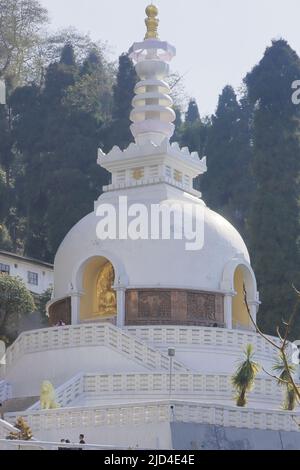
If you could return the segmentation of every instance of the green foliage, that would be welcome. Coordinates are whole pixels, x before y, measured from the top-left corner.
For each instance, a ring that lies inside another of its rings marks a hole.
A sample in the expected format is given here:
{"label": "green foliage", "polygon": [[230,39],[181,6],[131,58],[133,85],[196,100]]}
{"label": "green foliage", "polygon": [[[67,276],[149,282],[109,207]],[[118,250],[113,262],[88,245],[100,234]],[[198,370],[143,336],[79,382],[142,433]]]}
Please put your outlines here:
{"label": "green foliage", "polygon": [[14,160],[13,145],[14,144],[12,132],[10,116],[10,112],[9,108],[5,105],[0,105],[0,164],[2,168],[5,172],[5,182],[7,187],[9,187],[11,174],[11,168]]}
{"label": "green foliage", "polygon": [[12,248],[12,241],[7,228],[4,224],[0,224],[0,250],[10,251]]}
{"label": "green foliage", "polygon": [[196,101],[191,99],[185,118],[185,122],[176,126],[176,137],[182,146],[187,146],[193,151],[198,151],[200,157],[207,156],[208,172],[203,177],[195,179],[195,188],[202,191],[204,199],[208,206],[222,215],[230,221],[246,236],[246,222],[254,191],[254,182],[251,170],[251,163],[253,154],[251,144],[252,140],[251,127],[253,108],[245,96],[239,102],[232,86],[226,86],[222,92],[215,115],[201,119]]}
{"label": "green foliage", "polygon": [[21,315],[31,314],[35,309],[35,304],[31,293],[27,289],[25,285],[21,279],[8,276],[9,275],[0,274],[0,336],[3,337],[9,338],[10,341],[14,340],[17,336],[18,330],[18,323]]}
{"label": "green foliage", "polygon": [[44,38],[43,47],[41,52],[44,57],[43,64],[43,68],[46,69],[50,63],[57,62],[60,60],[62,50],[66,44],[72,45],[77,62],[83,64],[86,59],[88,54],[92,51],[97,51],[98,54],[105,55],[107,51],[107,46],[99,41],[96,42],[92,41],[88,34],[83,34],[75,29],[74,27],[68,27],[55,32],[47,33]]}
{"label": "green foliage", "polygon": [[260,369],[259,364],[253,361],[253,346],[250,344],[248,344],[245,350],[245,361],[240,364],[236,372],[232,378],[232,383],[237,392],[237,396],[236,400],[237,406],[242,407],[246,406],[247,402],[246,394],[253,389],[256,376]]}
{"label": "green foliage", "polygon": [[[274,41],[261,61],[246,78],[249,98],[255,107],[254,124],[254,149],[253,170],[256,188],[249,217],[249,235],[254,267],[258,280],[262,303],[258,318],[259,326],[267,333],[276,335],[276,327],[280,325],[283,319],[289,316],[295,307],[296,301],[292,285],[300,285],[299,267],[300,263],[299,242],[300,225],[299,212],[300,153],[299,132],[300,109],[291,102],[291,83],[300,76],[300,59],[284,40]],[[300,316],[298,315],[291,335],[298,338],[300,330]]]}
{"label": "green foliage", "polygon": [[24,168],[22,173],[18,178],[17,183],[20,190],[17,203],[20,214],[26,216],[27,224],[25,252],[29,256],[51,261],[61,241],[74,224],[92,210],[92,201],[96,199],[101,191],[102,185],[107,183],[107,173],[97,166],[97,154],[100,138],[101,121],[95,116],[68,100],[68,91],[82,79],[80,67],[74,62],[72,47],[68,46],[64,49],[60,62],[53,63],[48,67],[44,87],[28,86],[17,90],[10,99],[15,125],[14,131],[19,150],[22,154]]}
{"label": "green foliage", "polygon": [[107,125],[104,129],[107,138],[105,148],[106,150],[111,149],[114,145],[118,145],[122,148],[126,148],[133,139],[130,130],[131,121],[130,120],[130,114],[132,107],[132,100],[134,96],[134,89],[138,79],[135,69],[131,60],[127,54],[122,54],[119,59],[119,65],[115,84],[113,88],[112,122]]}
{"label": "green foliage", "polygon": [[53,287],[50,287],[44,292],[40,295],[36,295],[34,296],[34,300],[36,308],[36,311],[40,313],[42,319],[43,325],[44,323],[46,327],[49,323],[49,319],[47,315],[47,308],[46,308],[48,303],[51,299],[53,291]]}
{"label": "green foliage", "polygon": [[287,367],[284,361],[282,354],[280,354],[276,363],[274,364],[273,369],[278,375],[279,380],[278,381],[278,385],[285,388],[285,399],[282,406],[283,409],[290,411],[294,410],[298,402],[298,398],[294,387],[292,383],[290,377],[296,372],[296,367],[292,364],[288,363]]}
{"label": "green foliage", "polygon": [[63,104],[79,111],[83,111],[94,116],[99,120],[107,121],[111,118],[112,108],[112,79],[113,71],[110,65],[104,59],[99,50],[93,49],[88,55],[80,69],[79,76],[74,85],[69,87]]}
{"label": "green foliage", "polygon": [[76,65],[74,50],[72,43],[66,43],[62,49],[60,60],[60,64],[67,65],[65,66],[75,67]]}
{"label": "green foliage", "polygon": [[53,289],[54,288],[50,287],[39,296],[39,307],[42,314],[46,315],[46,306],[47,304],[51,299],[53,291]]}
{"label": "green foliage", "polygon": [[0,221],[4,218],[6,205],[5,203],[6,191],[7,190],[5,182],[5,174],[3,170],[2,171],[0,166]]}
{"label": "green foliage", "polygon": [[4,250],[8,251],[12,249],[12,242],[10,237],[9,232],[4,222],[5,220],[8,209],[8,189],[6,184],[6,180],[5,173],[0,166],[0,250]]}
{"label": "green foliage", "polygon": [[211,126],[208,130],[207,143],[205,151],[207,157],[208,171],[202,179],[202,187],[204,198],[208,205],[226,218],[245,235],[245,223],[253,194],[253,181],[250,169],[252,154],[250,143],[250,137],[249,123],[251,112],[245,100],[239,103],[232,87],[226,86],[220,96],[216,113],[212,118]]}
{"label": "green foliage", "polygon": [[191,99],[189,103],[188,109],[186,114],[185,121],[188,124],[193,124],[198,121],[200,121],[200,115],[197,103],[195,99]]}
{"label": "green foliage", "polygon": [[26,76],[30,67],[31,54],[33,50],[41,42],[41,30],[43,26],[48,20],[47,10],[42,7],[39,1],[35,0],[0,0],[0,76],[4,76],[12,82],[14,86],[20,85]]}

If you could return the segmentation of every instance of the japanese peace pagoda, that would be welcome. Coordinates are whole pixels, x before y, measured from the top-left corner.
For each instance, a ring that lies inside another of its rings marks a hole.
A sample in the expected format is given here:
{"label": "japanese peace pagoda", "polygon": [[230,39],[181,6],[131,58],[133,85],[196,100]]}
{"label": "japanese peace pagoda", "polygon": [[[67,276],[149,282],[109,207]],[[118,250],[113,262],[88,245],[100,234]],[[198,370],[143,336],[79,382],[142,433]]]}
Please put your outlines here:
{"label": "japanese peace pagoda", "polygon": [[[229,222],[206,206],[199,191],[194,189],[194,180],[209,169],[209,161],[172,141],[175,117],[168,78],[170,63],[177,52],[173,46],[159,38],[158,9],[152,4],[146,8],[146,35],[144,40],[133,44],[129,52],[140,80],[136,85],[131,114],[133,142],[125,150],[115,146],[108,155],[99,150],[98,163],[111,174],[111,181],[95,203],[94,210],[73,227],[61,244],[55,259],[53,298],[49,306],[49,328],[22,333],[13,345],[7,349],[0,371],[0,400],[3,404],[4,420],[0,421],[0,440],[7,436],[18,417],[24,417],[36,440],[51,443],[67,438],[76,443],[81,432],[88,444],[118,448],[179,449],[258,448],[281,440],[286,446],[300,444],[298,428],[289,413],[281,410],[281,391],[275,380],[261,371],[245,408],[236,407],[231,378],[247,344],[254,346],[256,360],[272,371],[274,352],[271,345],[258,335],[251,323],[244,296],[245,287],[250,312],[254,321],[260,304],[256,281],[247,248],[241,236]],[[99,208],[104,205],[114,207],[118,216],[120,211],[119,198],[127,198],[128,206],[142,204],[150,210],[151,205],[160,205],[198,208],[203,215],[203,246],[197,250],[187,250],[185,239],[99,238],[97,234]],[[49,410],[41,399],[41,386],[46,384],[43,391],[51,396]],[[62,320],[65,326],[55,326]]]}

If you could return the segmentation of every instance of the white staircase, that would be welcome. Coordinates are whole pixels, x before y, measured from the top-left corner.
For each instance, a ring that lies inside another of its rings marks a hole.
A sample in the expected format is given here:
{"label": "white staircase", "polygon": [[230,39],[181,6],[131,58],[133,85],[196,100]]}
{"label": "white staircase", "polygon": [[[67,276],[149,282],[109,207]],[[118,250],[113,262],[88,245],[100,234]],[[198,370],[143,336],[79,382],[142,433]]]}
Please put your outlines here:
{"label": "white staircase", "polygon": [[6,439],[7,436],[12,432],[17,432],[18,430],[11,424],[1,419],[0,420],[0,439]]}
{"label": "white staircase", "polygon": [[[16,341],[7,351],[6,358],[8,371],[25,355],[34,353],[64,349],[89,347],[98,346],[104,346],[120,354],[124,357],[135,362],[149,370],[169,370],[170,364],[169,356],[147,345],[146,343],[109,323],[104,324],[85,324],[73,326],[57,327],[26,332],[22,333]],[[174,359],[173,364],[174,371],[187,371],[188,369],[178,361]]]}

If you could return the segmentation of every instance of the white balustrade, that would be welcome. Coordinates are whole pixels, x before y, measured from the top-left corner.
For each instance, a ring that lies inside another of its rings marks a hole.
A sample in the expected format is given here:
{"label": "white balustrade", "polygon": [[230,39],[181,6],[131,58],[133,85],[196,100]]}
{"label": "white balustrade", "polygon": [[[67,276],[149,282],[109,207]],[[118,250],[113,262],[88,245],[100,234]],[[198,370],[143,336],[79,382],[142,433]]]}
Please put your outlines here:
{"label": "white balustrade", "polygon": [[[104,399],[112,400],[116,396],[121,396],[127,399],[133,396],[146,398],[153,397],[162,398],[170,393],[170,379],[168,374],[93,374],[89,373],[78,375],[56,390],[56,401],[62,408],[71,407],[83,402],[88,404],[91,399]],[[214,401],[218,402],[234,400],[234,393],[230,375],[208,375],[184,373],[178,374],[172,376],[172,397]],[[282,401],[282,390],[273,379],[258,377],[255,382],[255,387],[249,395],[250,402],[262,402],[266,408],[279,408]],[[39,410],[40,406],[39,401],[27,411]]]}
{"label": "white balustrade", "polygon": [[[220,348],[221,350],[240,353],[242,348],[249,343],[253,344],[256,354],[271,359],[276,352],[273,346],[257,334],[249,331],[231,330],[215,328],[170,326],[165,326],[128,327],[125,332],[110,324],[84,324],[82,325],[50,328],[22,333],[16,341],[7,351],[6,357],[7,363],[7,370],[21,357],[25,354],[43,351],[104,345],[143,365],[148,369],[169,370],[169,357],[154,348],[173,346],[198,346],[202,348]],[[176,373],[187,369],[179,361],[175,360],[173,364]]]}
{"label": "white balustrade", "polygon": [[[238,350],[250,343],[254,346],[256,353],[271,358],[277,350],[268,342],[257,333],[249,331],[233,330],[218,328],[196,327],[170,326],[142,326],[132,327],[126,327],[126,331],[140,340],[157,347],[170,345],[175,346],[185,346],[218,347],[227,350],[234,351]],[[278,338],[272,338],[272,340],[279,344]]]}
{"label": "white balustrade", "polygon": [[[116,375],[102,374],[85,374],[83,378],[83,392],[86,397],[101,396],[111,397],[115,394],[122,394],[128,396],[132,394],[144,396],[164,394],[169,393],[169,374],[120,374]],[[200,399],[206,397],[213,397],[217,400],[224,399],[233,399],[234,393],[230,375],[221,375],[183,374],[178,373],[173,375],[172,380],[172,393],[179,395],[192,396]],[[269,403],[280,405],[282,400],[282,389],[277,385],[276,381],[270,378],[256,378],[254,390],[250,394],[250,398]]]}
{"label": "white balustrade", "polygon": [[[169,370],[169,358],[165,355],[123,331],[110,324],[84,324],[75,326],[57,327],[27,332],[22,333],[16,341],[7,351],[7,371],[21,357],[26,354],[61,349],[103,345],[108,347],[135,361],[149,369],[165,370]],[[173,363],[174,370],[179,371],[188,370],[181,363],[175,360]]]}
{"label": "white balustrade", "polygon": [[[300,420],[300,412],[295,412],[264,410],[226,406],[209,403],[186,402],[177,400],[166,401],[146,402],[139,405],[128,404],[111,406],[75,408],[44,411],[33,411],[29,413],[17,413],[24,418],[35,434],[42,433],[43,431],[77,429],[83,430],[87,427],[136,425],[141,424],[167,422],[177,422],[206,424],[230,427],[254,429],[292,431],[299,431],[297,424]],[[12,413],[6,413],[6,419],[13,424],[18,416]]]}

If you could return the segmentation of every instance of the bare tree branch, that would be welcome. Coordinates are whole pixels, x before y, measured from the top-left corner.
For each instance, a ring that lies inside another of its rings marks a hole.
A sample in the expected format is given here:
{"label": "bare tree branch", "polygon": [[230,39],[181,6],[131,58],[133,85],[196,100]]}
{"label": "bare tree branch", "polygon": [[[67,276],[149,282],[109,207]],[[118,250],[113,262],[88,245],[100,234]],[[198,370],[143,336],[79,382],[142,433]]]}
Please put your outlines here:
{"label": "bare tree branch", "polygon": [[[297,289],[293,286],[296,293],[299,297],[299,301],[295,305],[293,312],[288,322],[289,323],[284,323],[286,327],[285,333],[283,337],[281,335],[279,331],[279,326],[277,329],[278,335],[282,346],[279,346],[261,331],[258,327],[251,314],[250,308],[248,302],[247,293],[245,283],[244,285],[244,299],[247,310],[252,323],[255,327],[258,334],[262,337],[275,348],[278,350],[282,358],[283,364],[289,380],[287,384],[292,386],[296,394],[298,401],[300,401],[300,390],[298,386],[297,386],[291,373],[288,358],[286,353],[286,349],[288,345],[288,339],[292,325],[296,316],[300,299],[300,294]],[[283,379],[270,374],[265,371],[268,375],[274,378],[280,382]]]}
{"label": "bare tree branch", "polygon": [[262,368],[263,372],[267,375],[273,379],[274,379],[280,383],[282,383],[284,385],[289,385],[289,382],[284,380],[277,376],[272,374],[269,372],[264,368]]}
{"label": "bare tree branch", "polygon": [[279,346],[261,331],[258,326],[254,320],[252,315],[251,314],[250,308],[248,302],[248,300],[246,288],[244,283],[244,299],[247,310],[251,321],[255,328],[257,332],[261,336],[275,348],[280,351],[281,349],[281,347]]}

